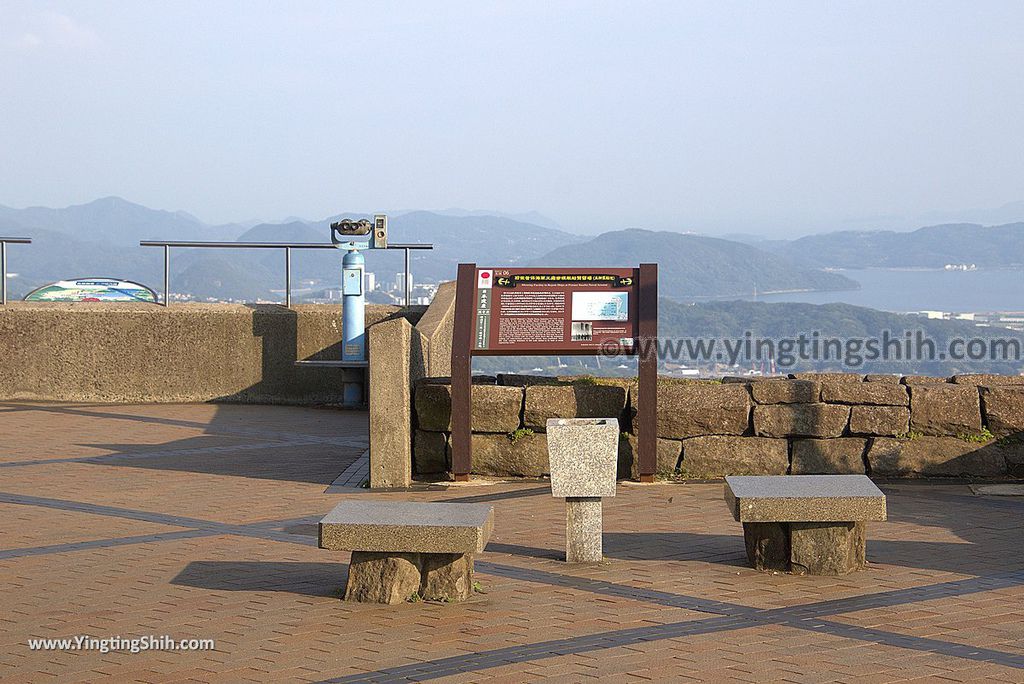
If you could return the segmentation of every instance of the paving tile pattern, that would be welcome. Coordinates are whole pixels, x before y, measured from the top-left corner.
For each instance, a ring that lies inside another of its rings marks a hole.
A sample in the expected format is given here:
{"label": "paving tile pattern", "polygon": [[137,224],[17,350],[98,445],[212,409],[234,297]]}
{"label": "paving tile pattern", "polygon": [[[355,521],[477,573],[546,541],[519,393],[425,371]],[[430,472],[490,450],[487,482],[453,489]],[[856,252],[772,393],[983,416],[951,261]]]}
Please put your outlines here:
{"label": "paving tile pattern", "polygon": [[[0,677],[4,682],[77,681],[173,682],[368,681],[522,682],[527,681],[885,682],[904,681],[1024,681],[1024,499],[975,496],[967,486],[918,482],[881,484],[889,502],[889,521],[869,524],[869,570],[841,578],[759,574],[746,566],[741,527],[731,519],[718,484],[624,485],[604,505],[606,563],[572,567],[563,563],[564,505],[539,481],[372,492],[357,487],[365,471],[366,417],[365,413],[283,407],[195,405],[110,406],[0,403]],[[339,599],[349,554],[316,549],[316,522],[337,503],[360,496],[408,501],[487,502],[496,507],[495,533],[476,565],[482,592],[464,604],[419,603],[388,607],[345,603]],[[96,636],[214,638],[217,650],[198,652],[31,651],[29,638]]]}

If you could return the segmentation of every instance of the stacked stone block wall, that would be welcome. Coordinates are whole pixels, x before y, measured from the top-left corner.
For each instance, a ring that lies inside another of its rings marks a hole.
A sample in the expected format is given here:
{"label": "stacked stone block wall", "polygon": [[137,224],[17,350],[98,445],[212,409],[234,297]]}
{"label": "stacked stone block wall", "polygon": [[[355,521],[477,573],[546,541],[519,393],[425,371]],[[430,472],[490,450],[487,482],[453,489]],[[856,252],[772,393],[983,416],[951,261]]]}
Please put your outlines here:
{"label": "stacked stone block wall", "polygon": [[[725,378],[720,381],[658,379],[658,470],[661,475],[704,479],[733,474],[816,474],[863,473],[885,477],[947,476],[960,477],[1024,477],[1024,377],[973,375],[938,378],[835,374],[800,374],[777,378]],[[586,417],[617,417],[621,425],[619,477],[636,477],[636,409],[643,403],[634,380],[503,375],[475,378],[472,397],[473,471],[480,475],[537,477],[548,473],[545,425],[547,418]],[[450,471],[451,389],[447,378],[428,378],[417,383],[414,395],[414,473],[433,478]]]}

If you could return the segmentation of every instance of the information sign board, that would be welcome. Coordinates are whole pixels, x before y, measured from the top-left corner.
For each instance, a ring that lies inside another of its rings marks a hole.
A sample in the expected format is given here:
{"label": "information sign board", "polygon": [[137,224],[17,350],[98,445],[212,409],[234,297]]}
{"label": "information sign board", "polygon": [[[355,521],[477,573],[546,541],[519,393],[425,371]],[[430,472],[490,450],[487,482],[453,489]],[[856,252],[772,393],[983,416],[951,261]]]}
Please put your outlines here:
{"label": "information sign board", "polygon": [[635,423],[637,436],[640,481],[653,481],[656,464],[657,384],[657,264],[641,264],[639,268],[556,268],[540,269],[501,267],[481,268],[467,263],[459,264],[451,358],[452,471],[457,482],[468,480],[472,469],[471,438],[472,389],[471,362],[472,356],[497,355],[579,355],[628,354],[638,356],[639,373]]}
{"label": "information sign board", "polygon": [[636,269],[543,269],[477,268],[476,277],[473,353],[478,355],[497,354],[565,353],[596,354],[613,348],[631,354],[638,334]]}

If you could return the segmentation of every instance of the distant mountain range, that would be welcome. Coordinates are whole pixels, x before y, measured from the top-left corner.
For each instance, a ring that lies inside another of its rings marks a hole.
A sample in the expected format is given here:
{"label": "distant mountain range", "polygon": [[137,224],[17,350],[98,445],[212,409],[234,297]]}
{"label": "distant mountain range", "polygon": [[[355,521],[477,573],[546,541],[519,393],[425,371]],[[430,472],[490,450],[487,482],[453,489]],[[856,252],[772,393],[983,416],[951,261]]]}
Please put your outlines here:
{"label": "distant mountain range", "polygon": [[[660,262],[661,294],[682,299],[737,296],[757,292],[854,288],[856,283],[840,275],[824,272],[753,246],[738,242],[687,234],[636,230],[616,231],[590,238],[507,217],[447,209],[445,213],[414,211],[397,214],[389,220],[391,242],[431,242],[435,249],[411,253],[414,282],[436,282],[454,278],[458,262],[498,265],[581,265],[604,266]],[[139,240],[152,239],[324,243],[329,241],[329,217],[319,221],[296,220],[280,223],[206,225],[187,213],[155,210],[110,196],[87,204],[58,209],[0,207],[0,234],[26,234],[36,240],[31,247],[11,247],[11,294],[17,296],[54,280],[87,276],[107,276],[131,279],[159,289],[163,259],[158,249],[138,247]],[[284,254],[268,250],[200,250],[174,249],[171,254],[172,291],[205,299],[277,299],[283,286]],[[293,289],[331,287],[339,280],[341,252],[328,250],[296,250],[293,254]],[[367,267],[382,281],[392,280],[404,268],[402,252],[390,251],[367,254]]]}
{"label": "distant mountain range", "polygon": [[840,290],[858,288],[857,282],[841,275],[813,269],[796,263],[787,257],[773,254],[750,245],[721,239],[689,234],[629,229],[602,234],[587,242],[559,247],[530,263],[539,266],[600,266],[654,262],[659,263],[659,292],[664,296],[682,300],[743,296],[755,292],[803,290]]}
{"label": "distant mountain range", "polygon": [[[410,211],[390,217],[391,242],[431,242],[435,249],[410,254],[414,282],[437,282],[453,278],[460,260],[486,265],[543,266],[606,266],[659,262],[661,295],[685,302],[781,291],[854,289],[858,283],[840,274],[821,269],[894,268],[942,268],[945,264],[973,263],[981,267],[1024,266],[1024,222],[988,227],[972,224],[954,224],[926,227],[910,232],[878,231],[847,231],[808,236],[793,240],[765,240],[739,234],[732,240],[690,234],[627,229],[589,237],[508,217],[445,209],[445,213]],[[85,204],[58,209],[39,207],[16,209],[0,206],[0,234],[31,236],[34,246],[10,246],[11,295],[17,296],[54,280],[86,276],[111,276],[135,280],[159,289],[163,260],[159,249],[138,247],[139,240],[148,239],[328,243],[330,217],[317,221],[299,220],[277,223],[207,225],[188,213],[154,210],[113,196]],[[201,298],[256,300],[280,298],[284,267],[283,253],[267,250],[174,250],[171,257],[172,291]],[[341,253],[333,250],[298,250],[293,253],[293,290],[331,288],[339,279]],[[382,282],[392,281],[404,267],[401,251],[367,254],[367,267]]]}
{"label": "distant mountain range", "polygon": [[[39,207],[16,209],[0,206],[0,234],[33,237],[34,245],[10,247],[11,295],[17,297],[38,286],[60,279],[99,275],[132,279],[158,289],[162,280],[162,256],[159,249],[139,247],[139,240],[265,241],[311,243],[329,243],[331,216],[320,221],[295,220],[288,223],[248,225],[244,223],[207,225],[187,213],[154,210],[113,196],[85,204],[58,209]],[[391,242],[433,242],[434,250],[411,252],[414,281],[435,282],[454,277],[458,261],[520,263],[555,246],[585,239],[562,231],[496,216],[461,216],[412,211],[391,218],[389,222]],[[284,258],[282,252],[266,250],[202,250],[174,249],[171,253],[172,291],[202,298],[270,299],[283,287]],[[327,288],[340,280],[341,253],[327,250],[296,250],[293,254],[293,281],[297,290],[303,282],[322,281]],[[398,250],[369,254],[367,267],[382,279],[391,279],[404,268],[404,254]]]}
{"label": "distant mountain range", "polygon": [[805,264],[820,267],[845,268],[885,267],[892,268],[940,268],[947,264],[973,263],[981,267],[1004,267],[1024,265],[1024,222],[995,226],[983,226],[975,224],[949,224],[926,227],[910,232],[878,231],[846,231],[813,235],[790,241],[762,241],[754,245],[781,255],[792,256]]}

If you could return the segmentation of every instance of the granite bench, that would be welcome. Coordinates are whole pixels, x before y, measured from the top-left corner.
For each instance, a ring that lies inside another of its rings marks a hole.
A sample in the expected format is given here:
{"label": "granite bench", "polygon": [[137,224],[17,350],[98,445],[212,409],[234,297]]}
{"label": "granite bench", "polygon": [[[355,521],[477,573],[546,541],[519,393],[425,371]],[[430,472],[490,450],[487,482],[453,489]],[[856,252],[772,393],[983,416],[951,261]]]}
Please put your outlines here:
{"label": "granite bench", "polygon": [[319,524],[319,547],[323,549],[352,551],[344,598],[352,601],[393,604],[416,598],[432,600],[458,601],[468,599],[473,593],[473,554],[484,550],[493,528],[493,507],[484,504],[426,503],[363,499],[359,497],[339,503]]}
{"label": "granite bench", "polygon": [[825,575],[842,575],[866,567],[865,522],[886,520],[886,497],[866,475],[789,475],[785,476],[726,476],[725,497],[735,519],[742,523],[748,560],[756,569],[764,571],[787,571],[796,574]]}

